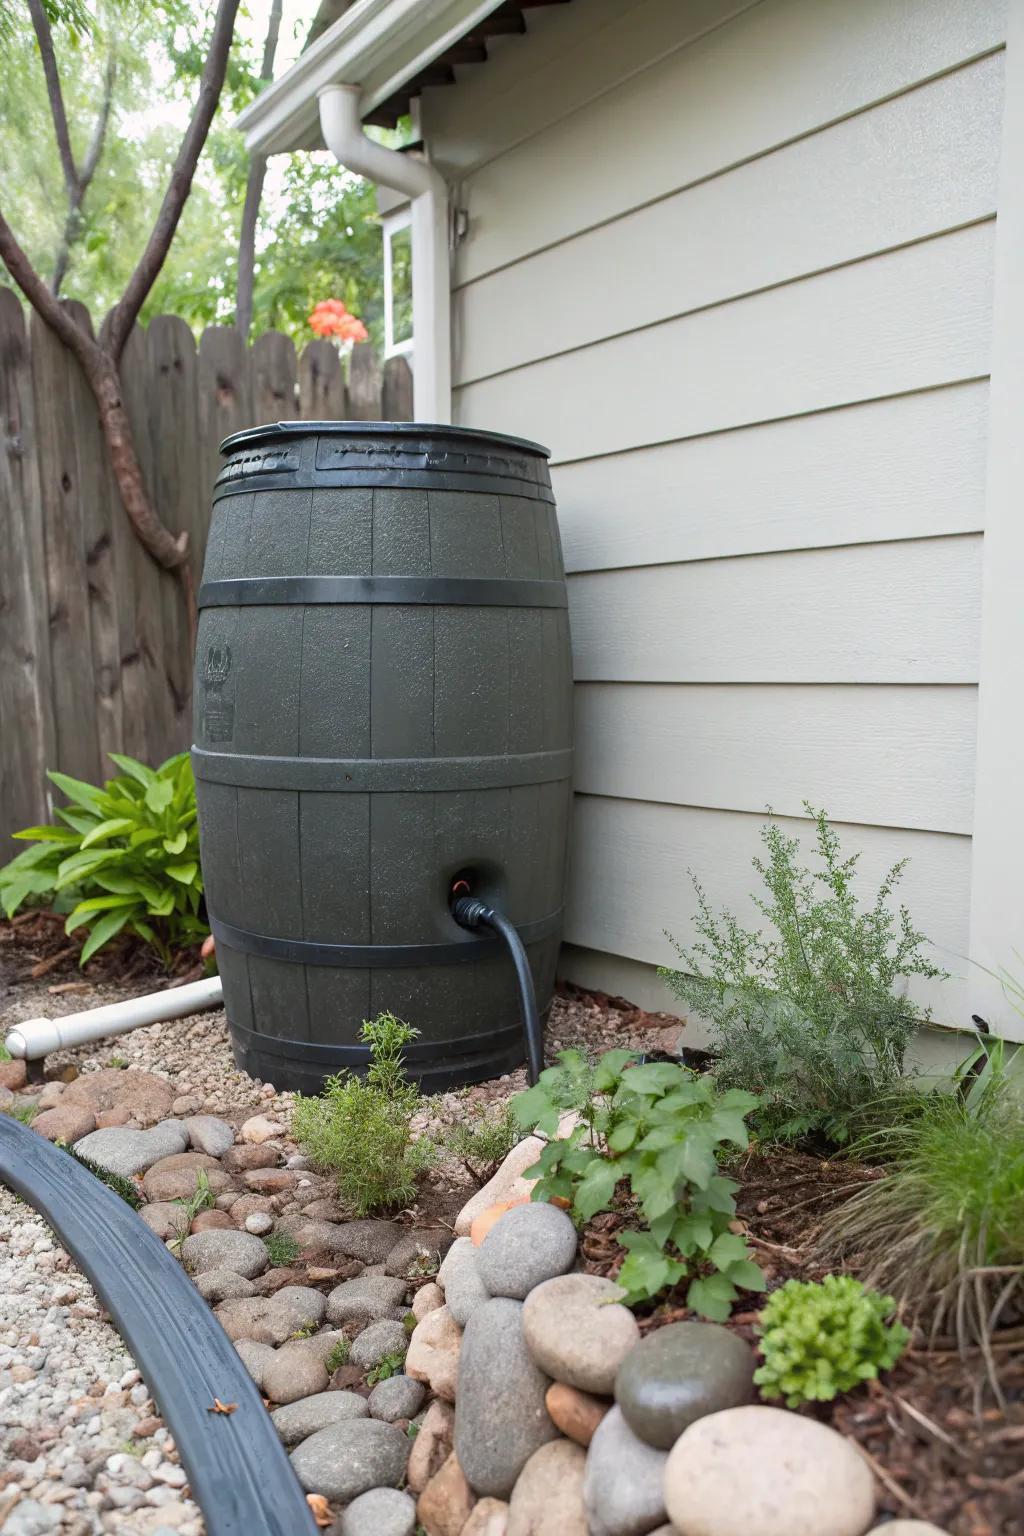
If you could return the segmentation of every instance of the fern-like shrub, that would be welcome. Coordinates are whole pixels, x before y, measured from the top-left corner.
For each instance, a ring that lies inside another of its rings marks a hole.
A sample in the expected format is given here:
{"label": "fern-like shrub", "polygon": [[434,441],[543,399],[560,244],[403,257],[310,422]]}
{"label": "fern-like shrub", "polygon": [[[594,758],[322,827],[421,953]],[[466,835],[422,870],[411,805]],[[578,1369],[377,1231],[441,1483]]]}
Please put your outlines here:
{"label": "fern-like shrub", "polygon": [[375,1211],[392,1210],[408,1203],[415,1196],[416,1178],[433,1161],[434,1149],[426,1137],[414,1142],[410,1126],[423,1101],[418,1089],[405,1076],[402,1052],[419,1032],[387,1012],[362,1025],[361,1040],[371,1048],[371,1059],[365,1080],[345,1072],[327,1079],[323,1096],[297,1098],[293,1119],[293,1133],[318,1170],[335,1173],[341,1198],[361,1217]]}
{"label": "fern-like shrub", "polygon": [[789,1409],[810,1401],[829,1401],[892,1367],[906,1348],[910,1335],[902,1323],[885,1323],[896,1307],[893,1298],[868,1290],[853,1276],[832,1274],[819,1283],[790,1280],[771,1295],[762,1312],[759,1330],[764,1363],[755,1371],[754,1380],[766,1399],[784,1398]]}
{"label": "fern-like shrub", "polygon": [[697,941],[689,948],[676,944],[682,967],[659,972],[685,1004],[711,1021],[720,1081],[755,1092],[761,1100],[754,1127],[766,1139],[793,1140],[816,1131],[841,1144],[857,1132],[864,1107],[895,1089],[902,1079],[907,1048],[928,1012],[919,1010],[904,993],[906,977],[943,978],[945,974],[924,953],[925,936],[915,929],[905,906],[894,909],[893,898],[907,861],[892,866],[870,906],[862,902],[852,888],[859,855],[845,856],[825,813],[806,806],[815,823],[816,869],[803,865],[799,843],[771,819],[760,832],[767,856],[752,860],[767,892],[752,898],[771,929],[746,930],[728,910],[716,914],[695,877]]}
{"label": "fern-like shrub", "polygon": [[464,1167],[477,1184],[482,1185],[491,1177],[520,1138],[520,1128],[510,1104],[489,1107],[467,1106],[463,1117],[446,1127],[440,1139],[444,1150]]}

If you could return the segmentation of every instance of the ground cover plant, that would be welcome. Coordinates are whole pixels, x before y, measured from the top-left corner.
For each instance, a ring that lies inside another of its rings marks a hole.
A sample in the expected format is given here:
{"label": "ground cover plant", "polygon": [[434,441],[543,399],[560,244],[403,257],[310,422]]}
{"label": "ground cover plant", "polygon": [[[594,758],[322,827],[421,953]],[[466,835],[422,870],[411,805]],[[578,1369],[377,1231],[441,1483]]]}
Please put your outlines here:
{"label": "ground cover plant", "polygon": [[418,1088],[406,1078],[403,1061],[403,1049],[417,1037],[418,1031],[386,1011],[375,1020],[364,1022],[359,1038],[370,1048],[370,1061],[365,1080],[346,1072],[328,1078],[322,1096],[297,1098],[293,1120],[293,1133],[318,1170],[335,1173],[340,1195],[358,1216],[403,1206],[415,1196],[417,1176],[433,1161],[434,1148],[426,1138],[414,1142],[410,1125],[422,1102]]}
{"label": "ground cover plant", "polygon": [[54,771],[47,775],[69,802],[55,811],[59,823],[29,827],[14,836],[32,844],[0,870],[0,905],[9,919],[25,905],[43,905],[67,914],[64,928],[68,935],[83,927],[88,930],[79,961],[83,964],[124,930],[143,940],[169,966],[177,949],[202,939],[209,931],[202,913],[202,889],[194,782],[188,753],[174,756],[155,769],[121,754],[109,754],[122,773],[99,788]]}
{"label": "ground cover plant", "polygon": [[828,1402],[895,1365],[911,1337],[903,1324],[886,1322],[895,1309],[894,1298],[867,1289],[853,1276],[831,1274],[821,1282],[788,1281],[772,1294],[763,1308],[758,1331],[764,1362],[753,1375],[764,1399],[785,1398],[786,1407],[795,1408],[812,1401]]}
{"label": "ground cover plant", "polygon": [[[532,1199],[564,1199],[581,1225],[613,1205],[621,1183],[644,1222],[641,1230],[622,1231],[618,1241],[629,1250],[617,1277],[632,1304],[685,1280],[685,1303],[706,1319],[723,1321],[741,1289],[762,1290],[765,1282],[742,1237],[729,1229],[735,1215],[736,1183],[719,1172],[718,1156],[726,1146],[744,1151],[749,1143],[746,1116],[757,1106],[755,1097],[736,1088],[721,1090],[715,1080],[669,1062],[639,1064],[634,1052],[607,1051],[592,1068],[582,1052],[569,1049],[560,1053],[557,1066],[542,1071],[537,1084],[512,1098],[512,1107],[520,1126],[549,1138],[537,1161],[524,1175],[536,1179]],[[578,1116],[578,1123],[564,1135],[558,1135],[560,1118],[569,1111]]]}
{"label": "ground cover plant", "polygon": [[716,914],[695,877],[697,941],[690,947],[676,945],[682,966],[660,971],[679,998],[711,1022],[721,1082],[755,1091],[760,1101],[753,1122],[760,1136],[792,1141],[816,1132],[833,1142],[844,1144],[862,1127],[865,1109],[901,1084],[910,1041],[929,1014],[913,1004],[902,989],[907,976],[939,978],[945,974],[926,956],[924,935],[914,928],[906,908],[893,903],[906,861],[893,865],[870,905],[861,901],[852,887],[859,856],[845,856],[824,811],[805,806],[815,823],[815,869],[802,864],[799,844],[772,819],[760,832],[766,853],[752,862],[766,889],[752,898],[770,930],[746,930],[727,909]]}

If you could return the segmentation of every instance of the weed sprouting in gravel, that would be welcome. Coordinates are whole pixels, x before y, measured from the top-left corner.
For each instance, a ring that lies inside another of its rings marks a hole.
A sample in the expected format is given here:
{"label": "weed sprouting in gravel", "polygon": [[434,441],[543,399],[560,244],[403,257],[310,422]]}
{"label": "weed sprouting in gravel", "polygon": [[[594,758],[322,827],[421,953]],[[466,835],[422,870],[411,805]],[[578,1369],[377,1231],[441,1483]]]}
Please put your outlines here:
{"label": "weed sprouting in gravel", "polygon": [[298,1256],[300,1249],[298,1242],[289,1233],[281,1231],[274,1231],[263,1240],[272,1267],[285,1267],[291,1264]]}

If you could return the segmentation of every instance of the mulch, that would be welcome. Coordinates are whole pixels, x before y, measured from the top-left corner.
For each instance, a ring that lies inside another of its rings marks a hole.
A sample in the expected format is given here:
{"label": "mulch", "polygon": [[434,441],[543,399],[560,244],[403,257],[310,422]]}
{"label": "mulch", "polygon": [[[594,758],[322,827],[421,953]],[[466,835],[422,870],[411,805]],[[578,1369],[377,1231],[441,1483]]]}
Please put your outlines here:
{"label": "mulch", "polygon": [[65,916],[46,910],[30,909],[9,920],[0,920],[0,991],[48,981],[48,990],[55,995],[91,990],[100,983],[130,985],[151,980],[156,984],[183,983],[201,978],[203,973],[197,945],[176,953],[169,971],[147,944],[132,935],[119,935],[81,967],[80,954],[89,930],[84,927],[67,936],[64,931]]}

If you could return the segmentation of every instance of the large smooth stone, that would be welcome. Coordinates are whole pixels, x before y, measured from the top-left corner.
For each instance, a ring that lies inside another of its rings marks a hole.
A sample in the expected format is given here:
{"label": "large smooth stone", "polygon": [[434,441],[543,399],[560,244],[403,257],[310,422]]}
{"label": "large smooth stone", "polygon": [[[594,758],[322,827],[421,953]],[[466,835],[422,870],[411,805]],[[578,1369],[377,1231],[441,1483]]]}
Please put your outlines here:
{"label": "large smooth stone", "polygon": [[186,1119],[184,1123],[192,1148],[215,1158],[221,1157],[234,1143],[234,1130],[232,1126],[217,1117],[209,1115],[195,1115]]}
{"label": "large smooth stone", "polygon": [[327,1318],[333,1325],[340,1325],[351,1321],[370,1322],[386,1319],[400,1321],[408,1309],[403,1303],[409,1287],[404,1280],[382,1275],[361,1275],[342,1282],[331,1291],[327,1299]]}
{"label": "large smooth stone", "polygon": [[138,1130],[121,1127],[110,1127],[94,1131],[76,1142],[75,1150],[78,1155],[87,1159],[108,1172],[129,1178],[146,1170],[166,1156],[182,1152],[187,1144],[187,1136],[180,1122],[169,1121],[148,1130]]}
{"label": "large smooth stone", "polygon": [[369,1418],[360,1418],[335,1423],[313,1434],[291,1453],[291,1462],[301,1485],[306,1492],[319,1493],[332,1500],[351,1501],[374,1487],[398,1487],[404,1477],[410,1446],[408,1437],[394,1426]]}
{"label": "large smooth stone", "polygon": [[869,1532],[867,1536],[948,1536],[948,1533],[930,1522],[911,1519],[897,1519],[875,1527]]}
{"label": "large smooth stone", "polygon": [[361,1495],[344,1509],[340,1522],[340,1536],[413,1536],[416,1524],[416,1505],[408,1495],[393,1488],[375,1488]]}
{"label": "large smooth stone", "polygon": [[509,1506],[506,1502],[489,1497],[478,1500],[459,1536],[507,1536]]}
{"label": "large smooth stone", "polygon": [[95,1131],[96,1121],[93,1112],[83,1105],[70,1104],[64,1105],[58,1103],[55,1107],[36,1115],[32,1122],[32,1129],[52,1142],[60,1141],[70,1145],[77,1143]]}
{"label": "large smooth stone", "polygon": [[350,1351],[351,1363],[365,1369],[373,1368],[389,1356],[400,1355],[404,1360],[409,1342],[409,1335],[401,1322],[382,1320],[371,1324],[360,1333],[352,1343]]}
{"label": "large smooth stone", "polygon": [[[666,1509],[663,1485],[668,1455],[652,1448],[633,1434],[618,1408],[613,1407],[595,1431],[588,1451],[584,1479],[584,1501],[592,1536],[645,1536],[666,1519]],[[765,1536],[758,1528],[752,1527],[743,1536]]]}
{"label": "large smooth stone", "polygon": [[593,1396],[560,1382],[554,1382],[547,1390],[545,1401],[550,1417],[560,1431],[569,1438],[585,1448],[589,1445],[597,1428],[612,1406],[607,1399]]}
{"label": "large smooth stone", "polygon": [[143,1191],[149,1201],[162,1202],[191,1199],[197,1192],[200,1172],[204,1173],[214,1197],[231,1187],[232,1179],[208,1153],[186,1152],[162,1158],[148,1169],[143,1179]]}
{"label": "large smooth stone", "polygon": [[286,1405],[326,1392],[329,1381],[328,1373],[320,1360],[309,1350],[304,1348],[301,1341],[283,1345],[277,1350],[263,1373],[263,1389],[266,1396],[276,1404]]}
{"label": "large smooth stone", "polygon": [[433,1228],[408,1231],[391,1249],[385,1263],[386,1275],[397,1277],[413,1277],[432,1272],[450,1249],[453,1241],[451,1232],[445,1228]]}
{"label": "large smooth stone", "polygon": [[688,1321],[668,1325],[649,1334],[624,1359],[614,1384],[615,1397],[630,1428],[639,1437],[659,1449],[670,1450],[685,1429],[702,1416],[749,1403],[754,1395],[753,1376],[757,1361],[749,1345],[725,1328],[711,1323]]}
{"label": "large smooth stone", "polygon": [[194,1275],[216,1268],[226,1268],[251,1280],[268,1268],[269,1259],[265,1245],[260,1239],[243,1231],[228,1229],[202,1231],[186,1238],[181,1247],[181,1258],[186,1269]]}
{"label": "large smooth stone", "polygon": [[351,1419],[368,1417],[367,1400],[357,1393],[346,1391],[323,1391],[289,1403],[272,1411],[271,1419],[283,1443],[289,1447],[298,1444],[329,1425]]}
{"label": "large smooth stone", "polygon": [[477,1263],[477,1249],[470,1238],[458,1238],[451,1247],[438,1272],[438,1284],[444,1292],[445,1303],[457,1323],[464,1327],[475,1309],[490,1299],[490,1295],[480,1275]]}
{"label": "large smooth stone", "polygon": [[421,1407],[425,1396],[425,1388],[423,1384],[404,1373],[400,1373],[378,1383],[369,1394],[368,1405],[371,1416],[387,1422],[394,1422],[400,1419],[411,1420]]}
{"label": "large smooth stone", "polygon": [[452,1451],[454,1431],[454,1409],[449,1403],[437,1397],[428,1407],[421,1420],[419,1430],[412,1443],[407,1470],[407,1484],[413,1493],[422,1493],[430,1481],[438,1472]]}
{"label": "large smooth stone", "polygon": [[511,1496],[506,1536],[588,1536],[588,1523],[583,1500],[583,1484],[586,1456],[582,1448],[570,1441],[560,1439],[542,1447],[531,1456],[519,1476]]}
{"label": "large smooth stone", "polygon": [[[522,1330],[522,1303],[504,1297],[490,1300],[472,1314],[463,1336],[456,1397],[455,1450],[467,1479],[477,1493],[507,1499],[530,1455],[559,1435],[546,1410],[544,1398],[549,1381],[530,1356]],[[439,1314],[430,1314],[421,1327]]]}
{"label": "large smooth stone", "polygon": [[511,1208],[493,1226],[476,1251],[477,1269],[485,1287],[492,1297],[523,1299],[537,1285],[569,1270],[576,1256],[577,1236],[572,1222],[565,1212],[548,1203],[532,1203]]}
{"label": "large smooth stone", "polygon": [[462,1344],[462,1333],[445,1305],[432,1310],[419,1321],[410,1338],[405,1363],[406,1373],[429,1386],[438,1397],[450,1402],[455,1402],[458,1370]]}
{"label": "large smooth stone", "polygon": [[640,1332],[633,1314],[619,1302],[623,1289],[610,1280],[586,1274],[566,1274],[546,1281],[532,1289],[524,1302],[523,1325],[526,1342],[536,1363],[554,1379],[589,1393],[611,1395],[620,1366],[640,1342]]}
{"label": "large smooth stone", "polygon": [[145,1070],[109,1068],[94,1072],[83,1073],[67,1087],[63,1096],[65,1102],[83,1105],[92,1111],[94,1115],[116,1108],[126,1108],[131,1118],[141,1127],[153,1126],[169,1116],[175,1092],[171,1082]]}
{"label": "large smooth stone", "polygon": [[700,1418],[683,1433],[668,1457],[664,1477],[665,1497],[669,1518],[681,1536],[785,1536],[864,1536],[875,1516],[875,1490],[871,1472],[853,1445],[832,1429],[816,1421],[782,1409],[749,1404]]}
{"label": "large smooth stone", "polygon": [[228,1300],[252,1298],[255,1294],[252,1282],[230,1270],[223,1268],[217,1268],[210,1270],[205,1270],[195,1276],[195,1285],[201,1296],[212,1305]]}
{"label": "large smooth stone", "polygon": [[265,1374],[274,1357],[275,1352],[271,1346],[248,1339],[240,1339],[235,1342],[235,1348],[251,1377],[262,1393]]}
{"label": "large smooth stone", "polygon": [[424,1488],[417,1501],[417,1517],[426,1536],[461,1536],[475,1501],[474,1494],[459,1464],[455,1453],[449,1455]]}

